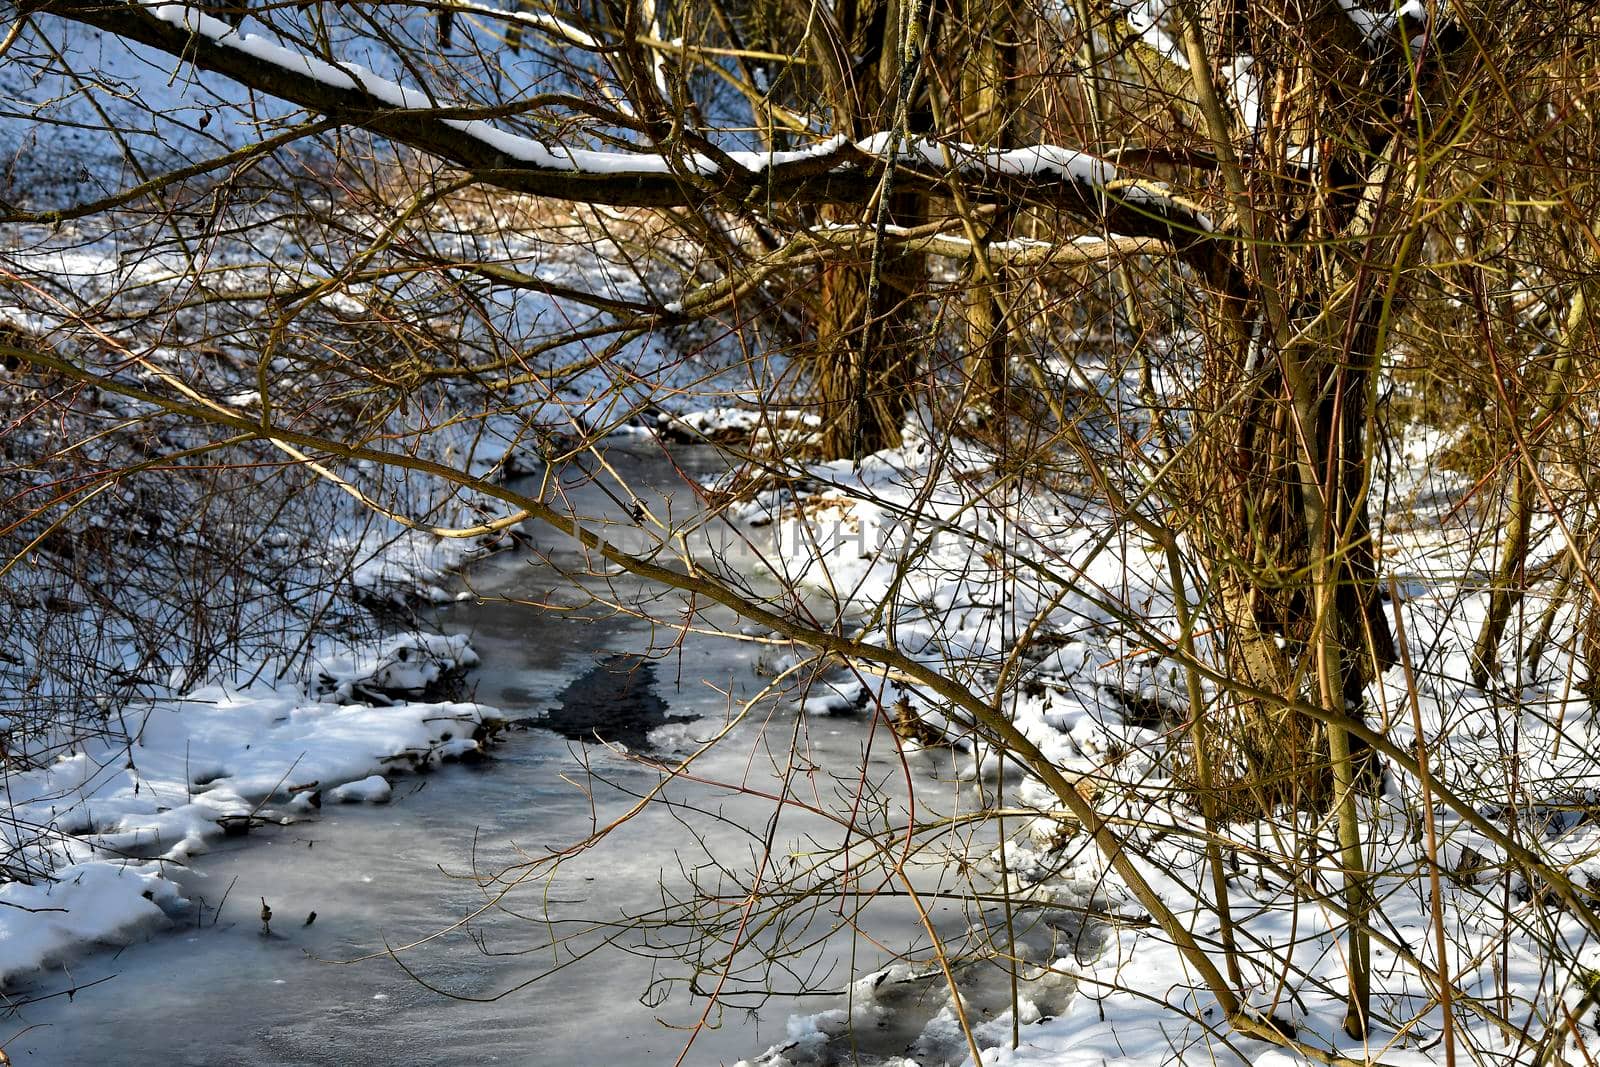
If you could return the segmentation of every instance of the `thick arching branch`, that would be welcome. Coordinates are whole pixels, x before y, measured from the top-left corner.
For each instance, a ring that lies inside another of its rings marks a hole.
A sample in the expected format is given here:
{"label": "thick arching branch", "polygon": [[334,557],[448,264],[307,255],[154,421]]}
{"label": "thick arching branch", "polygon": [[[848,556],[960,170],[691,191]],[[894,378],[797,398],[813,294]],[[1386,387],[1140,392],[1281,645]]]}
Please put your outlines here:
{"label": "thick arching branch", "polygon": [[[853,141],[836,136],[810,148],[787,152],[724,152],[708,144],[633,151],[596,151],[546,143],[494,126],[484,116],[493,109],[441,102],[419,89],[398,85],[351,64],[332,64],[239,30],[192,7],[83,0],[43,0],[24,8],[89,25],[309,110],[345,126],[361,128],[453,164],[488,184],[526,194],[612,206],[733,208],[770,204],[864,203],[871,197],[887,157],[898,149],[884,133]],[[1163,240],[1194,267],[1215,280],[1228,272],[1223,241],[1203,212],[1159,186],[1123,175],[1112,162],[1062,146],[1038,145],[999,153],[961,144],[916,142],[898,147],[899,181],[939,196],[950,177],[945,158],[952,158],[965,194],[973,201],[1049,206],[1078,219],[1098,233]]]}

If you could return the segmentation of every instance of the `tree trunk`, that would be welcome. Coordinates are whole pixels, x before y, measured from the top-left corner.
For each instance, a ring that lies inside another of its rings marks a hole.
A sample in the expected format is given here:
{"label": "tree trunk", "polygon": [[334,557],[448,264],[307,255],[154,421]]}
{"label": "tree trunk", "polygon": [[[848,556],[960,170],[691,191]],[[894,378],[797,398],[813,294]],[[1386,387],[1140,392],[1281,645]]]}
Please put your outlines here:
{"label": "tree trunk", "polygon": [[[906,295],[921,291],[926,272],[925,258],[883,251],[875,286],[871,263],[833,262],[820,269],[814,316],[816,339],[807,380],[823,422],[819,445],[826,455],[855,457],[898,444],[916,367],[914,306]],[[824,81],[840,129],[857,136],[893,126],[902,90],[902,0],[861,0],[841,5],[836,14],[839,31],[850,54],[861,58],[852,72],[839,71]],[[911,226],[927,215],[922,197],[890,191],[888,205],[890,223]],[[920,133],[932,128],[928,106],[911,102],[905,116],[907,132]],[[829,207],[822,214],[824,221],[857,224],[868,222],[859,208]]]}
{"label": "tree trunk", "polygon": [[[1237,405],[1233,432],[1213,438],[1232,446],[1203,448],[1194,474],[1192,539],[1211,555],[1228,672],[1250,687],[1285,698],[1319,699],[1315,645],[1320,604],[1329,632],[1322,635],[1336,655],[1335,695],[1355,714],[1373,670],[1395,663],[1395,648],[1377,590],[1366,500],[1368,393],[1376,358],[1378,300],[1364,306],[1345,353],[1333,350],[1334,338],[1302,362],[1321,401],[1307,422],[1317,457],[1316,479],[1308,485],[1292,398],[1280,372],[1269,374]],[[1336,794],[1327,730],[1320,722],[1268,699],[1236,698],[1233,715],[1212,729],[1214,773],[1233,815],[1257,814],[1282,805],[1324,809]],[[1216,374],[1218,409],[1239,391],[1240,373]],[[1308,492],[1327,502],[1318,531],[1309,527],[1305,503]]]}
{"label": "tree trunk", "polygon": [[[1014,147],[1017,105],[1014,92],[1017,70],[1019,19],[1009,3],[968,4],[961,18],[948,20],[947,54],[969,57],[955,82],[962,140],[996,150]],[[964,302],[966,337],[965,373],[971,385],[970,397],[981,404],[991,404],[1008,379],[1009,341],[1008,304],[1009,272],[1001,265],[975,258],[967,275]],[[988,225],[989,232],[1005,232],[1014,213],[1005,211]]]}
{"label": "tree trunk", "polygon": [[[868,311],[869,277],[867,266],[854,262],[833,262],[821,268],[815,316],[817,336],[808,383],[815,393],[817,410],[823,422],[820,447],[829,456],[856,456],[898,445],[914,369],[914,326],[902,294],[892,284],[879,286],[874,307]],[[901,279],[891,274],[890,283]]]}

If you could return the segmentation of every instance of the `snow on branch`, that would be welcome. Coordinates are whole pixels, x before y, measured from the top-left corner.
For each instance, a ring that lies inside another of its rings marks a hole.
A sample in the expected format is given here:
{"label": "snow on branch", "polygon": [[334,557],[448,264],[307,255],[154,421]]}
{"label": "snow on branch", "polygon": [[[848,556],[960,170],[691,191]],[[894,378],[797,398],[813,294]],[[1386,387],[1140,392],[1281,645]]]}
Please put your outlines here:
{"label": "snow on branch", "polygon": [[[1053,241],[1028,238],[1014,238],[991,241],[979,246],[963,235],[941,231],[927,232],[892,225],[885,227],[883,237],[904,251],[966,261],[982,254],[993,262],[1015,267],[1059,266],[1100,261],[1116,256],[1161,254],[1171,249],[1166,243],[1152,238],[1105,237],[1084,235]],[[817,241],[850,247],[870,244],[878,235],[875,226],[831,223],[810,228],[807,233]]]}
{"label": "snow on branch", "polygon": [[1395,0],[1374,11],[1360,0],[1338,0],[1338,5],[1356,26],[1365,41],[1370,45],[1375,45],[1383,38],[1402,28],[1412,27],[1419,34],[1430,22],[1430,5],[1420,0]]}
{"label": "snow on branch", "polygon": [[679,145],[634,151],[596,151],[519,135],[472,114],[488,108],[440,99],[424,89],[400,85],[352,63],[333,63],[307,55],[181,4],[108,3],[103,0],[36,0],[26,8],[81,22],[149,47],[350,126],[362,128],[456,164],[488,184],[520,192],[580,202],[626,206],[743,205],[782,202],[865,202],[891,153],[907,167],[906,179],[937,193],[954,171],[973,200],[1040,203],[1058,207],[1115,236],[1158,238],[1190,251],[1191,261],[1213,261],[1217,250],[1201,247],[1214,225],[1201,211],[1157,185],[1122,176],[1112,162],[1065,146],[1039,145],[1004,151],[951,142],[916,140],[895,146],[891,134],[877,133],[854,142],[838,135],[801,150],[778,152],[723,151],[702,140],[695,151]]}
{"label": "snow on branch", "polygon": [[1176,41],[1162,29],[1161,23],[1167,17],[1169,5],[1165,0],[1113,0],[1113,9],[1119,12],[1136,35],[1153,53],[1182,70],[1188,70],[1189,65],[1183,50]]}
{"label": "snow on branch", "polygon": [[451,6],[456,9],[532,28],[553,38],[588,50],[598,50],[604,47],[604,43],[586,31],[548,12],[510,10],[459,0],[452,0]]}

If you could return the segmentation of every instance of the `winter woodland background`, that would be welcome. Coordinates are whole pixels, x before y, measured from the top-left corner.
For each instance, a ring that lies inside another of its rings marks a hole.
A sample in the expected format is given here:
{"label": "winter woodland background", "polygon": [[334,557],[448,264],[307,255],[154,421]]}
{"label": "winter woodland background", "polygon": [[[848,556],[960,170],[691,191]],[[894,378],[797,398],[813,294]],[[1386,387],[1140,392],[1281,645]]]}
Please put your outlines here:
{"label": "winter woodland background", "polygon": [[[780,973],[789,916],[826,913],[843,939],[873,897],[922,903],[932,866],[970,928],[896,964],[830,978],[839,1007],[796,1019],[762,1064],[852,1062],[857,1035],[891,1025],[893,987],[920,981],[935,1001],[905,1054],[922,1063],[1589,1063],[1600,1043],[1596,697],[1600,697],[1594,322],[1599,14],[1580,0],[1000,0],[628,0],[161,5],[102,0],[0,5],[0,493],[0,711],[7,802],[0,825],[0,979],[22,1012],[45,972],[97,942],[137,939],[187,913],[171,870],[255,821],[309,816],[313,798],[383,799],[402,770],[482,754],[508,722],[543,711],[474,703],[470,641],[433,631],[429,606],[471,597],[471,562],[499,550],[559,557],[565,580],[527,609],[616,612],[650,620],[658,679],[709,631],[753,645],[764,692],[634,745],[628,759],[689,781],[703,750],[779,705],[806,722],[853,715],[900,770],[909,799],[848,758],[819,767],[798,742],[736,788],[832,826],[800,849],[772,828],[743,860],[681,896],[695,995],[714,1001],[754,951]],[[666,485],[638,485],[613,459],[621,445],[683,460]],[[947,754],[962,806],[917,804]],[[534,884],[565,861],[560,849],[525,857]]]}

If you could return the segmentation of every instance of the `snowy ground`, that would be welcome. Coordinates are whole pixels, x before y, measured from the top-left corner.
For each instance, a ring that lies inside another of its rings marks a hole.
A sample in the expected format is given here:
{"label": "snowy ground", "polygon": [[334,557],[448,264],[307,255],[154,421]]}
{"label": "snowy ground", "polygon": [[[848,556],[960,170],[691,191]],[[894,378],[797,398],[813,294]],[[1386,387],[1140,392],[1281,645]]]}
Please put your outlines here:
{"label": "snowy ground", "polygon": [[[115,506],[92,510],[79,532],[107,531],[95,550],[75,549],[66,568],[53,556],[19,561],[8,573],[3,614],[11,649],[3,664],[6,803],[0,828],[6,883],[0,890],[0,987],[12,989],[90,945],[125,943],[163,925],[187,906],[166,875],[224,834],[244,833],[260,822],[293,818],[324,801],[384,799],[374,778],[476,754],[500,721],[496,710],[442,698],[478,659],[466,641],[429,635],[402,624],[404,603],[440,599],[443,576],[489,547],[388,527],[326,495],[304,512],[314,493],[278,500],[274,522],[199,523],[128,538]],[[245,562],[207,577],[207,561],[232,553]],[[371,609],[394,604],[393,622],[380,624]],[[307,514],[318,516],[321,537],[304,537]]]}
{"label": "snowy ground", "polygon": [[[743,506],[743,520],[771,536],[762,564],[867,623],[862,636],[898,648],[987,696],[1020,633],[1034,634],[1021,684],[1006,694],[1006,713],[1056,766],[1083,778],[1099,812],[1118,829],[1139,870],[1209,953],[1220,951],[1199,813],[1183,803],[1174,759],[1187,703],[1180,664],[1159,651],[1172,648],[1177,619],[1160,552],[1087,497],[1058,493],[998,494],[995,458],[975,446],[950,452],[914,435],[903,448],[864,461],[808,466],[805,491],[763,492]],[[1591,1010],[1585,992],[1600,964],[1600,947],[1581,921],[1509,865],[1504,848],[1459,814],[1435,808],[1444,911],[1432,910],[1418,779],[1387,764],[1379,800],[1364,811],[1368,859],[1381,909],[1374,936],[1373,1035],[1363,1044],[1344,1035],[1347,927],[1337,910],[1331,821],[1304,815],[1223,827],[1236,860],[1227,883],[1247,1004],[1284,1023],[1316,1055],[1395,1064],[1445,1063],[1442,1020],[1434,981],[1436,921],[1442,924],[1455,999],[1454,1053],[1477,1062],[1529,1062],[1560,1051],[1538,1041],[1549,1022]],[[1473,803],[1478,814],[1581,887],[1600,879],[1600,834],[1590,814],[1598,786],[1596,721],[1587,701],[1574,693],[1573,619],[1558,611],[1542,663],[1480,691],[1463,682],[1485,602],[1481,577],[1493,561],[1472,508],[1461,508],[1459,479],[1431,467],[1438,437],[1419,428],[1398,444],[1404,473],[1389,488],[1398,505],[1384,541],[1385,571],[1396,578],[1416,686],[1398,666],[1371,685],[1369,717],[1401,748],[1414,749],[1413,692],[1437,781]],[[1016,901],[1064,902],[1127,918],[1103,923],[1104,950],[1091,960],[1063,956],[1052,968],[1076,983],[1079,995],[1060,1016],[1024,1027],[1013,1049],[1008,1019],[969,1018],[987,1064],[1303,1063],[1302,1057],[1234,1032],[1198,977],[1050,794],[1029,780],[1022,792],[1041,814],[982,864],[1008,879]],[[848,1028],[882,1024],[869,979],[839,1012],[794,1020],[790,1039],[754,1062],[764,1067],[834,1063]],[[969,742],[963,717],[935,696],[863,673],[832,699],[888,704],[902,698],[967,751],[970,777],[993,779],[1000,767],[995,752]],[[948,1005],[921,1042],[967,1058],[953,1006]],[[1539,626],[1546,599],[1533,598],[1506,641],[1516,648]],[[1562,551],[1554,532],[1540,541],[1540,562]],[[1201,636],[1197,654],[1215,663],[1219,653]],[[1003,558],[984,546],[1009,545]]]}
{"label": "snowy ground", "polygon": [[[478,751],[502,713],[446,698],[477,658],[469,645],[417,631],[412,609],[448,599],[446,575],[513,542],[501,531],[453,537],[404,526],[353,499],[351,491],[433,527],[457,530],[501,518],[503,505],[415,476],[349,463],[317,477],[286,452],[255,441],[227,454],[233,466],[174,465],[157,474],[142,468],[154,456],[211,446],[204,429],[164,419],[148,402],[104,390],[76,390],[25,369],[0,373],[9,462],[0,471],[6,497],[25,504],[9,534],[0,606],[0,729],[7,795],[0,827],[0,989],[25,985],[33,972],[93,945],[138,938],[186,906],[163,873],[255,820],[297,817],[316,801],[382,801],[382,778]],[[15,225],[0,236],[0,274],[27,282],[0,288],[0,324],[58,344],[92,308],[113,304],[125,314],[106,336],[105,372],[136,366],[135,379],[191,390],[236,413],[260,410],[254,363],[267,303],[254,294],[274,286],[326,283],[360,240],[300,226],[292,199],[240,207],[239,236],[218,239],[201,232],[154,253],[147,219],[115,217],[52,227]],[[680,437],[749,429],[752,382],[738,362],[670,337],[644,337],[618,346],[576,344],[551,348],[541,364],[571,369],[495,395],[452,383],[417,390],[409,411],[338,410],[406,443],[409,451],[495,480],[543,469],[543,451],[663,428]],[[512,261],[550,281],[636,298],[639,280],[607,260],[608,246],[567,241],[575,221],[533,216],[514,243],[498,209],[463,202],[437,214],[424,231],[450,256]],[[383,300],[446,301],[451,285],[422,283],[401,292],[357,284],[334,287],[272,364],[284,405],[349,380],[315,350],[327,341],[364,355],[375,338],[361,324]],[[482,356],[478,343],[530,345],[602,321],[591,309],[540,294],[491,289],[480,296],[497,313],[489,335],[453,334],[465,351]],[[355,203],[347,220],[357,236],[374,223]],[[270,260],[299,264],[303,275],[288,279]],[[692,403],[709,395],[716,410],[695,413]]]}
{"label": "snowy ground", "polygon": [[[385,776],[477,754],[499,722],[495,710],[469,703],[403,700],[387,707],[316,699],[300,684],[204,687],[176,698],[118,710],[131,742],[115,737],[82,743],[72,752],[37,770],[7,774],[6,837],[13,871],[32,876],[1,887],[0,984],[14,987],[45,966],[61,963],[88,945],[120,944],[142,937],[188,909],[167,874],[193,856],[205,852],[221,835],[246,833],[253,823],[286,821],[324,802],[384,802],[389,795]],[[339,688],[370,685],[421,689],[425,678],[470,666],[476,659],[463,640],[421,639],[408,636],[363,651],[316,660],[320,677],[334,680]]]}
{"label": "snowy ground", "polygon": [[[9,533],[8,556],[39,552],[6,574],[4,887],[0,889],[0,985],[93,944],[137,937],[183,905],[163,872],[253,819],[289,817],[319,799],[382,802],[391,773],[479,749],[498,712],[434,698],[433,684],[473,663],[471,648],[372,620],[367,608],[442,598],[440,575],[494,546],[494,537],[446,539],[374,518],[345,492],[349,485],[450,528],[498,517],[489,502],[373,471],[343,470],[344,488],[308,476],[287,456],[252,442],[251,471],[224,485],[193,472],[102,480],[99,473],[210,443],[163,422],[147,403],[31,379],[6,392],[8,425],[21,424],[40,402],[59,415],[14,432],[5,495],[34,510]],[[1225,882],[1248,1005],[1292,1027],[1310,1058],[1408,1064],[1447,1062],[1434,970],[1444,969],[1459,999],[1452,1044],[1475,1063],[1585,1061],[1593,1051],[1539,1044],[1550,1022],[1592,1013],[1600,947],[1580,918],[1508,864],[1502,834],[1585,889],[1600,877],[1599,723],[1574,686],[1578,620],[1558,609],[1543,658],[1483,690],[1464,683],[1492,556],[1458,485],[1430,470],[1440,442],[1408,429],[1383,539],[1382,570],[1396,581],[1413,671],[1391,670],[1367,694],[1370,718],[1396,746],[1414,745],[1417,719],[1440,782],[1470,802],[1467,813],[1436,809],[1442,909],[1432,907],[1419,781],[1391,764],[1363,822],[1378,896],[1372,1038],[1360,1044],[1342,1034],[1345,923],[1335,907],[1331,825],[1306,814],[1224,827],[1236,863]],[[990,697],[1001,669],[1022,671],[1000,706],[1053,765],[1081,779],[1149,884],[1210,953],[1220,949],[1199,818],[1178,787],[1183,666],[1172,657],[1177,609],[1160,552],[1098,502],[1091,484],[1022,491],[993,453],[913,425],[904,446],[855,464],[802,464],[739,505],[738,528],[764,550],[738,557],[735,572],[764,588],[798,588],[833,617]],[[235,415],[330,394],[384,362],[366,325],[393,307],[459,311],[455,276],[332,284],[386,222],[379,199],[352,194],[332,230],[299,221],[291,200],[242,200],[222,219],[192,209],[155,241],[156,223],[118,218],[7,230],[0,253],[5,278],[55,280],[5,288],[0,323],[53,341],[116,306],[97,367],[198,391]],[[988,1064],[1286,1063],[1295,1056],[1233,1031],[1191,969],[1051,796],[1024,780],[1029,812],[999,850],[967,858],[1020,901],[1073,905],[1104,915],[1102,952],[1049,963],[1078,993],[1055,1018],[1020,1000],[1017,1049],[1004,1010],[968,1020]],[[542,355],[567,373],[505,384],[493,397],[441,385],[405,410],[306,414],[355,421],[478,474],[500,476],[617,432],[718,436],[751,431],[761,420],[739,402],[769,391],[782,365],[723,359],[715,337],[660,336],[567,345]],[[67,58],[93,55],[108,84],[24,84],[0,65],[10,119],[49,99],[85,132],[52,146],[5,132],[11,179],[6,200],[49,171],[40,199],[58,207],[126,185],[121,148],[105,143],[125,82],[147,96],[127,113],[168,115],[175,128],[135,133],[187,159],[239,143],[230,121],[259,104],[200,78],[149,77],[147,54],[53,31]],[[512,265],[540,282],[627,300],[645,295],[618,242],[591,239],[582,219],[511,201],[441,206],[411,233],[440,258]],[[474,310],[421,339],[513,372],[521,352],[602,323],[599,311],[538,292],[488,286]],[[969,779],[994,780],[1003,766],[947,704],[897,678],[832,673],[806,697],[808,713],[902,707],[961,750]],[[794,1022],[790,1040],[758,1060],[767,1067],[828,1062],[848,1027],[879,1025],[901,973],[859,979],[842,1008]],[[269,369],[282,390],[264,398],[254,366],[274,304],[258,294],[325,288]],[[918,1037],[928,1063],[966,1055],[954,1001]],[[1074,383],[1118,406],[1132,391],[1115,370],[1077,363]],[[1541,626],[1544,603],[1531,599],[1506,636],[1509,645]],[[1563,549],[1559,531],[1540,530],[1534,569]],[[436,417],[446,403],[471,409],[467,429]],[[82,170],[50,171],[62,150],[88,160]],[[1188,559],[1189,597],[1205,585],[1201,561]],[[1199,634],[1197,656],[1215,665],[1219,650]],[[94,486],[85,496],[51,496],[63,484]],[[267,498],[288,510],[255,513]]]}
{"label": "snowy ground", "polygon": [[[438,674],[471,665],[466,646],[359,628],[343,633],[308,621],[333,609],[349,619],[355,604],[441,598],[439,574],[492,547],[485,539],[443,539],[372,520],[335,488],[290,495],[307,503],[281,530],[241,523],[236,535],[276,563],[227,580],[244,592],[281,573],[321,598],[278,617],[260,655],[242,651],[200,669],[150,657],[165,642],[197,644],[177,627],[142,633],[133,621],[186,606],[138,588],[120,624],[94,613],[97,573],[13,571],[16,616],[18,635],[45,619],[56,633],[80,622],[99,645],[88,661],[114,661],[131,681],[52,730],[32,726],[25,697],[14,704],[5,842],[12,879],[1,892],[0,980],[13,981],[88,944],[133,938],[182,905],[161,872],[248,818],[291,816],[311,798],[381,801],[386,789],[372,776],[476,749],[494,710],[421,697]],[[1032,635],[1005,712],[1057,767],[1089,780],[1098,810],[1119,826],[1141,872],[1204,945],[1216,932],[1197,814],[1174,792],[1177,721],[1134,714],[1132,708],[1183,707],[1180,665],[1163,654],[1175,633],[1173,595],[1156,549],[1094,500],[1091,486],[1020,493],[996,477],[996,456],[913,425],[904,446],[860,463],[806,464],[737,507],[737,527],[763,550],[738,558],[739,573],[768,587],[793,586],[879,641],[985,694],[1013,646]],[[1403,467],[1423,474],[1389,489],[1408,504],[1385,532],[1384,562],[1400,586],[1422,724],[1443,780],[1526,846],[1584,884],[1600,853],[1600,832],[1587,814],[1596,790],[1594,717],[1572,690],[1573,619],[1560,611],[1539,669],[1483,692],[1459,682],[1482,608],[1483,540],[1453,500],[1460,487],[1427,472],[1435,442],[1415,441]],[[1409,960],[1437,966],[1416,780],[1391,768],[1367,823],[1384,915],[1376,950],[1375,1037],[1363,1047],[1342,1036],[1343,923],[1328,899],[1330,828],[1307,819],[1228,827],[1240,862],[1228,884],[1249,1003],[1328,1055],[1397,1063],[1441,1062],[1441,1016],[1429,982]],[[1024,1039],[1013,1051],[1006,1011],[968,1019],[989,1063],[1279,1062],[1288,1054],[1230,1031],[1181,958],[1044,790],[1024,782],[1023,797],[1039,811],[995,854],[968,858],[1022,901],[1072,905],[1110,916],[1101,955],[1051,964],[1079,993],[1063,1013],[1045,1020],[1031,1001],[1016,1004]],[[1439,813],[1449,975],[1483,1013],[1460,1012],[1455,1040],[1488,1061],[1527,1061],[1541,1054],[1535,1039],[1506,1041],[1579,1004],[1600,955],[1585,929],[1502,863],[1503,850],[1476,825]],[[564,434],[571,444],[615,431],[719,435],[753,428],[748,412],[695,413],[606,388],[624,358],[660,367],[662,350],[644,342],[545,391],[516,393],[517,412],[483,411],[471,436],[436,434],[428,447],[483,473],[533,468],[536,443]],[[12,234],[9,261],[36,272],[42,260],[108,291],[181,284],[184,264],[125,263],[113,233]],[[905,705],[963,749],[969,778],[994,779],[1000,758],[967,740],[960,716],[925,692],[881,677],[832,675],[811,689],[808,713]],[[759,1063],[828,1063],[847,1028],[882,1021],[876,974],[838,1012],[796,1021],[792,1038]],[[140,337],[152,374],[182,374],[245,410],[250,403],[248,366],[198,369],[177,348]],[[1374,683],[1369,703],[1392,741],[1412,744],[1410,689],[1398,669]],[[427,495],[417,479],[382,486],[446,525],[496,514],[483,500]],[[22,665],[56,672],[34,689],[41,701],[66,699],[78,666],[48,655],[58,645],[18,645]],[[952,1004],[916,1039],[928,1063],[963,1056],[964,1037]],[[108,497],[75,530],[112,530],[133,548],[131,500]],[[34,292],[6,312],[48,335],[63,298]],[[219,544],[217,532],[156,530],[142,534],[144,546]],[[662,392],[706,378],[705,365],[672,355]],[[567,310],[550,300],[514,304],[528,330]],[[90,415],[133,421],[149,412],[105,396]],[[1535,601],[1507,639],[1540,624]],[[748,380],[710,393],[722,401],[756,387]],[[223,317],[195,328],[224,337],[233,320]],[[583,272],[582,262],[552,258],[551,271]],[[1284,854],[1308,858],[1298,873],[1272,858]],[[1120,386],[1107,370],[1096,386],[1112,396]],[[101,460],[126,460],[112,437]],[[1215,662],[1218,651],[1200,637],[1199,656]],[[1546,535],[1536,565],[1560,547]]]}
{"label": "snowy ground", "polygon": [[[496,711],[421,697],[441,673],[471,666],[471,649],[410,634],[336,633],[305,620],[334,606],[442,598],[439,575],[494,545],[404,530],[370,517],[324,486],[279,536],[240,535],[290,570],[313,565],[337,576],[336,592],[278,622],[294,655],[237,655],[202,677],[151,661],[138,630],[94,630],[138,684],[111,692],[70,729],[32,733],[7,778],[11,882],[1,892],[0,980],[22,983],[33,969],[95,943],[135,938],[183,905],[161,873],[249,818],[290,817],[311,799],[382,801],[382,777],[415,763],[473,752]],[[1119,826],[1141,872],[1204,945],[1216,934],[1198,818],[1174,791],[1177,722],[1134,710],[1184,707],[1180,665],[1163,655],[1175,631],[1173,597],[1157,550],[1081,490],[1000,491],[994,454],[913,426],[903,447],[853,463],[804,464],[735,507],[736,528],[755,545],[733,562],[764,589],[786,586],[940,672],[985,694],[1012,647],[1031,634],[1006,713],[1056,766],[1089,780],[1098,810]],[[1429,470],[1436,440],[1400,442],[1408,481],[1396,483],[1383,560],[1400,588],[1422,722],[1442,780],[1581,886],[1599,868],[1600,832],[1586,814],[1598,787],[1593,715],[1572,689],[1573,618],[1558,612],[1540,669],[1484,692],[1465,686],[1466,654],[1483,609],[1484,542],[1453,481]],[[1249,1003],[1328,1055],[1397,1063],[1441,1062],[1441,1016],[1430,984],[1408,960],[1437,965],[1416,780],[1391,768],[1367,823],[1384,915],[1376,950],[1375,1037],[1364,1047],[1342,1036],[1343,923],[1328,898],[1330,827],[1306,819],[1228,827],[1240,864],[1228,882]],[[967,858],[1020,901],[1088,908],[1108,917],[1097,958],[1059,957],[1048,968],[1077,987],[1076,999],[1050,1019],[1026,996],[1016,1006],[1023,1041],[1011,1050],[1009,1007],[967,1016],[986,1063],[1275,1062],[1288,1054],[1230,1031],[1182,959],[1044,790],[1024,781],[1021,795],[1038,810],[993,854]],[[1487,1014],[1459,1013],[1455,1041],[1489,1061],[1529,1061],[1541,1053],[1535,1040],[1506,1042],[1506,1033],[1539,1032],[1563,1004],[1574,1013],[1600,953],[1572,914],[1541,904],[1479,826],[1439,813],[1450,978]],[[660,414],[645,395],[622,400],[604,388],[616,366],[583,368],[556,393],[522,398],[547,431],[584,439],[614,432],[721,435],[753,429],[748,411]],[[995,752],[969,743],[960,715],[919,689],[872,675],[824,674],[804,698],[809,714],[904,705],[963,750],[969,778],[992,781],[1001,768]],[[889,975],[865,975],[838,1011],[794,1021],[791,1038],[756,1062],[771,1066],[833,1062],[850,1028],[881,1025],[895,1010],[877,991]],[[433,438],[483,473],[531,468],[529,418],[485,413],[477,436]],[[8,252],[16,259],[62,256],[62,268],[116,289],[128,282],[111,237],[37,233]],[[1397,668],[1368,693],[1374,717],[1398,745],[1412,744],[1410,690]],[[962,1059],[966,1037],[951,1003],[912,1042],[922,1064]],[[62,615],[59,599],[92,605],[93,573],[72,588],[42,587],[17,617]],[[494,513],[484,501],[450,497],[419,508],[451,524]],[[9,314],[49,331],[49,301],[18,304]],[[128,529],[127,518],[108,508],[83,528]],[[1539,625],[1541,604],[1532,601],[1507,641]],[[322,515],[325,536],[312,542],[289,532]],[[133,615],[171,609],[148,588]],[[130,419],[141,412],[105,397],[105,411]],[[687,381],[703,378],[703,367],[668,361]],[[424,489],[415,479],[388,488],[400,499]],[[1298,873],[1273,858],[1285,853],[1309,858]],[[1097,386],[1111,396],[1120,385],[1107,370]],[[1560,548],[1547,534],[1535,565]],[[531,328],[555,305],[525,311]],[[1200,658],[1218,658],[1202,635]],[[661,358],[644,345],[631,358]]]}

